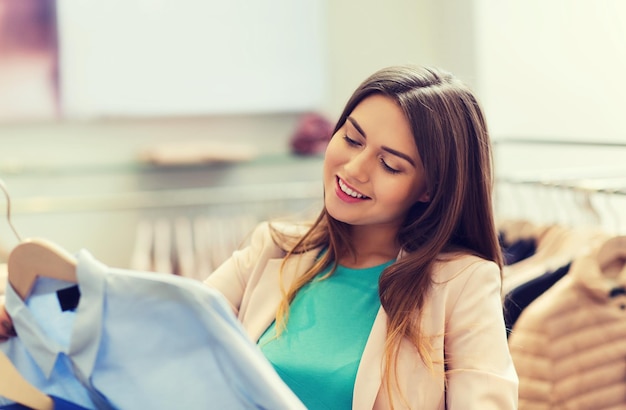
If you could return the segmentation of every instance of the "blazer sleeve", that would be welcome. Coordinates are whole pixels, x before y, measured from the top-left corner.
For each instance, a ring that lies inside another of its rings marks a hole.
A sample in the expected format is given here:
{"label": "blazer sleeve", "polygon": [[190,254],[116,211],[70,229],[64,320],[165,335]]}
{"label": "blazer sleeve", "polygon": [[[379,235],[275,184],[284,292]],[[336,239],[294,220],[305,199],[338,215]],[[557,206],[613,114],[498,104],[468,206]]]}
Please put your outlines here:
{"label": "blazer sleeve", "polygon": [[518,379],[508,347],[501,298],[501,279],[499,267],[493,262],[481,261],[472,267],[471,271],[452,280],[454,284],[448,296],[445,347],[446,366],[448,373],[446,395],[447,409],[461,409],[494,410],[517,409],[518,397]]}
{"label": "blazer sleeve", "polygon": [[271,237],[269,223],[263,222],[256,227],[252,233],[249,245],[241,249],[234,252],[231,257],[222,264],[205,279],[204,283],[220,291],[226,298],[237,315],[249,280],[253,272],[258,269],[260,264],[272,257],[276,257],[280,251],[277,246],[268,246],[274,243]]}

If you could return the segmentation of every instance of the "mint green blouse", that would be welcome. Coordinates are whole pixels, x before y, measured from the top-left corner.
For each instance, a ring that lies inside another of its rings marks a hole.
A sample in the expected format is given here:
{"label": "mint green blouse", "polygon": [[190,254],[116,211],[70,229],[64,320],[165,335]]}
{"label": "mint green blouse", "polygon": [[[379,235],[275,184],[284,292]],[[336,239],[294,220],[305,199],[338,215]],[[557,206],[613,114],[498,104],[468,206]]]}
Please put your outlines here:
{"label": "mint green blouse", "polygon": [[323,280],[319,279],[329,270],[320,273],[315,279],[300,290],[291,304],[286,330],[276,337],[275,323],[270,326],[258,341],[259,346],[284,381],[310,410],[323,409],[351,409],[355,382],[358,366],[374,321],[380,306],[378,294],[378,279],[383,270],[394,261],[390,261],[377,266],[363,269],[355,269],[339,266],[333,275]]}

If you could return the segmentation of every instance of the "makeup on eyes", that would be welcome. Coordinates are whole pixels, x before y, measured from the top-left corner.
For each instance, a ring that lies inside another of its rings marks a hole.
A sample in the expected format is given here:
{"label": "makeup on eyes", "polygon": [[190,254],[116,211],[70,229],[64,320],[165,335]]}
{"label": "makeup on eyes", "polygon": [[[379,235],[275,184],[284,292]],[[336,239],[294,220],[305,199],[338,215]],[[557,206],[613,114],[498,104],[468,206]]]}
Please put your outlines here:
{"label": "makeup on eyes", "polygon": [[[382,145],[381,148],[382,150],[400,158],[408,162],[413,168],[417,167],[415,161],[408,155],[395,149]],[[367,139],[367,136],[363,129],[360,125],[354,118],[349,116],[347,119],[346,124],[349,128],[350,124],[354,128],[356,132],[362,136],[362,138]],[[355,140],[353,139],[348,136],[349,139]],[[348,134],[348,132],[345,133]]]}

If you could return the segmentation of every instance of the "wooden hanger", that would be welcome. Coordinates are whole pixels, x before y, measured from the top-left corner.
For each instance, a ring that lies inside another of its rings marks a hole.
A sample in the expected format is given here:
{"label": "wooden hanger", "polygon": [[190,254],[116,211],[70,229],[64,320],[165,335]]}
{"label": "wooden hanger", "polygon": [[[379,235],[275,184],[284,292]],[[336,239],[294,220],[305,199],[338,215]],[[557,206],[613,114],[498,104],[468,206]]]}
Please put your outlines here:
{"label": "wooden hanger", "polygon": [[[76,283],[76,261],[73,256],[61,248],[47,241],[40,239],[33,239],[22,241],[19,234],[12,224],[10,216],[11,203],[9,194],[4,183],[0,178],[0,188],[5,194],[7,201],[7,220],[16,237],[20,242],[9,254],[7,265],[9,283],[23,300],[27,298],[33,286],[37,276],[45,276]],[[32,385],[23,377],[4,353],[0,351],[0,395],[19,404],[38,410],[51,410],[55,407],[52,399]]]}
{"label": "wooden hanger", "polygon": [[626,269],[626,236],[622,235],[623,236],[615,236],[604,241],[598,250],[596,257],[601,270],[604,271],[612,267],[619,269]]}
{"label": "wooden hanger", "polygon": [[21,241],[21,238],[19,234],[13,225],[11,221],[11,199],[7,188],[3,180],[1,178],[0,180],[0,188],[3,192],[6,198],[6,218],[8,223],[14,234],[18,240],[19,241]]}
{"label": "wooden hanger", "polygon": [[0,178],[0,188],[6,196],[7,208],[6,220],[20,243],[9,252],[7,265],[9,282],[19,296],[24,300],[28,297],[38,276],[50,277],[68,282],[77,283],[76,270],[77,261],[69,252],[51,242],[41,238],[22,240],[11,221],[11,198],[4,183]]}
{"label": "wooden hanger", "polygon": [[24,300],[28,297],[38,276],[52,278],[77,284],[76,269],[77,261],[73,255],[57,245],[44,239],[38,238],[24,240],[19,244],[10,252],[8,260],[8,278],[9,282],[18,295]]}
{"label": "wooden hanger", "polygon": [[20,404],[38,410],[53,410],[54,406],[53,400],[48,396],[37,389],[24,379],[4,353],[0,351],[0,396],[1,396]]}

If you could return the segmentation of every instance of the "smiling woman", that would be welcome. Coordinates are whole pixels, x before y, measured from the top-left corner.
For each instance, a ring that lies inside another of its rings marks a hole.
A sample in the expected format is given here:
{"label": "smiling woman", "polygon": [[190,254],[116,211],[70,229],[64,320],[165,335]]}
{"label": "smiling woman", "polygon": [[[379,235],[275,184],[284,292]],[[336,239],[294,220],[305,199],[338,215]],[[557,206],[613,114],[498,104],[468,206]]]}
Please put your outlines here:
{"label": "smiling woman", "polygon": [[420,409],[516,409],[518,380],[508,348],[500,296],[502,258],[492,215],[491,145],[481,108],[470,90],[452,75],[437,69],[409,66],[383,68],[364,81],[352,95],[338,120],[323,160],[324,207],[313,224],[262,223],[252,235],[250,246],[238,252],[207,278],[206,283],[222,291],[274,367],[309,409]]}

